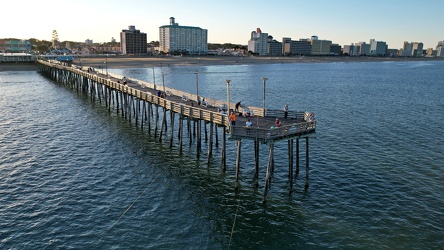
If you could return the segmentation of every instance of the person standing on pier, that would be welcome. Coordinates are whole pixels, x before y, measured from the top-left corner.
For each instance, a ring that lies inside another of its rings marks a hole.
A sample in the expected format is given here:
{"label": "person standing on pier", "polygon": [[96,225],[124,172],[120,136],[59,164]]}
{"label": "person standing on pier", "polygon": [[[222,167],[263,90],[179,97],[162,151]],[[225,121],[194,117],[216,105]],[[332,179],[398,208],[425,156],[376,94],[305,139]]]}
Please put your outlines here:
{"label": "person standing on pier", "polygon": [[280,127],[282,125],[281,121],[277,118],[276,117],[275,123],[275,127]]}
{"label": "person standing on pier", "polygon": [[285,104],[284,109],[284,118],[285,120],[288,116],[288,104]]}
{"label": "person standing on pier", "polygon": [[241,101],[240,101],[236,103],[235,106],[235,111],[238,112],[239,112],[239,108],[241,104]]}
{"label": "person standing on pier", "polygon": [[231,112],[230,116],[229,116],[231,124],[231,126],[235,126],[236,118],[235,112]]}
{"label": "person standing on pier", "polygon": [[246,123],[246,127],[252,127],[252,123],[249,118]]}

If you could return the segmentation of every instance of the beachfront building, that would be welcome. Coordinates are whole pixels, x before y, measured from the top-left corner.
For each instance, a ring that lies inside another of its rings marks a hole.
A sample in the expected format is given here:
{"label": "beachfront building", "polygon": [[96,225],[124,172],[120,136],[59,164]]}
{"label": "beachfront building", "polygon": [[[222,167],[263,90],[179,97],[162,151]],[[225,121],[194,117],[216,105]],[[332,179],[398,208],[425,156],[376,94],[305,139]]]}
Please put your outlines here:
{"label": "beachfront building", "polygon": [[180,26],[178,22],[177,24],[174,17],[170,17],[170,24],[159,27],[159,51],[165,53],[169,54],[182,55],[182,54],[189,55],[208,55],[208,34],[207,30],[199,27],[185,26]]}
{"label": "beachfront building", "polygon": [[301,39],[297,41],[292,41],[290,45],[291,54],[294,55],[304,56],[305,55],[310,55],[312,50],[312,44],[310,40],[308,39]]}
{"label": "beachfront building", "polygon": [[6,39],[0,39],[0,52],[6,53],[7,52],[12,53],[16,53],[20,52],[25,53],[23,52],[28,52],[28,53],[32,51],[32,45],[30,40],[7,39]]}
{"label": "beachfront building", "polygon": [[291,38],[283,38],[282,43],[282,54],[285,55],[297,55],[301,56],[306,55],[310,55],[311,53],[312,47],[310,39],[301,39],[297,41],[295,40],[291,40]]}
{"label": "beachfront building", "polygon": [[406,41],[405,41],[403,45],[402,51],[401,55],[411,57],[409,56],[416,57],[422,57],[423,55],[423,43],[414,42],[410,43]]}
{"label": "beachfront building", "polygon": [[368,44],[365,42],[357,42],[359,43],[354,43],[355,46],[359,47],[357,55],[360,56],[365,56],[370,55],[370,44]]}
{"label": "beachfront building", "polygon": [[311,55],[329,55],[330,53],[330,46],[332,45],[332,41],[326,40],[320,40],[316,38],[314,40],[312,36],[311,43],[311,47],[312,45],[311,51]]}
{"label": "beachfront building", "polygon": [[135,29],[135,26],[130,26],[129,25],[128,30],[124,30],[120,33],[121,45],[121,53],[125,55],[146,55],[147,53],[147,34]]}
{"label": "beachfront building", "polygon": [[421,42],[413,42],[412,53],[413,56],[418,57],[422,57],[423,55],[423,43]]}
{"label": "beachfront building", "polygon": [[341,55],[342,50],[340,45],[338,44],[331,44],[330,47],[330,55]]}
{"label": "beachfront building", "polygon": [[290,50],[291,38],[283,37],[282,40],[282,55],[287,56],[285,55],[290,55]]}
{"label": "beachfront building", "polygon": [[267,54],[271,56],[282,56],[282,43],[278,41],[274,40],[272,36],[268,36],[268,50]]}
{"label": "beachfront building", "polygon": [[34,62],[35,60],[35,55],[34,55],[27,53],[1,53],[0,51],[0,63],[12,63],[23,62]]}
{"label": "beachfront building", "polygon": [[344,45],[342,50],[342,54],[344,55],[353,56],[359,56],[360,46],[355,44],[350,44],[352,45]]}
{"label": "beachfront building", "polygon": [[436,56],[439,57],[444,57],[444,39],[443,41],[439,41],[437,46],[436,47]]}
{"label": "beachfront building", "polygon": [[387,46],[386,42],[381,41],[377,41],[374,39],[370,39],[370,55],[375,56],[385,56],[386,54]]}
{"label": "beachfront building", "polygon": [[432,48],[427,48],[426,51],[426,57],[436,57],[437,53],[437,51]]}
{"label": "beachfront building", "polygon": [[395,57],[400,55],[400,50],[396,49],[392,49],[394,48],[390,49],[390,47],[388,50],[387,48],[386,55],[386,56],[391,57]]}
{"label": "beachfront building", "polygon": [[257,30],[251,32],[251,36],[249,41],[248,42],[248,51],[250,51],[254,54],[261,56],[266,56],[268,51],[268,33],[263,33],[260,28],[257,28]]}

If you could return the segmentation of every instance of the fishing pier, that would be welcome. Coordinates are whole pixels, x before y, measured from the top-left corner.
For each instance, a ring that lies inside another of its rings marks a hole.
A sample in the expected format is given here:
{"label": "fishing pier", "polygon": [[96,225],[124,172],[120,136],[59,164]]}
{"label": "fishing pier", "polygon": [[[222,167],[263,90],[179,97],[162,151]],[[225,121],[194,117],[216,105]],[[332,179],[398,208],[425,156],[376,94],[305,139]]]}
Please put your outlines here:
{"label": "fishing pier", "polygon": [[[229,101],[229,87],[230,81],[226,79],[228,99],[224,101],[212,99],[170,88],[152,83],[130,78],[123,80],[123,76],[106,72],[101,72],[89,67],[65,64],[56,61],[38,60],[38,72],[60,84],[87,95],[93,100],[98,100],[106,105],[109,111],[114,110],[124,118],[142,127],[146,126],[158,141],[168,141],[169,147],[178,146],[180,155],[183,150],[184,138],[188,137],[189,146],[195,139],[197,158],[201,157],[203,140],[208,144],[207,159],[209,163],[213,156],[213,146],[218,147],[221,140],[221,167],[225,172],[227,165],[226,152],[227,140],[235,140],[237,148],[235,169],[236,189],[240,172],[241,147],[242,141],[252,141],[254,152],[254,177],[257,183],[259,172],[259,145],[263,144],[268,146],[268,158],[265,177],[263,202],[265,203],[274,169],[274,144],[287,141],[288,145],[288,173],[291,193],[293,188],[293,176],[299,174],[299,146],[300,140],[305,140],[305,191],[309,186],[309,138],[315,136],[316,122],[312,113],[305,111],[289,111],[285,115],[283,110],[268,110],[256,107],[244,107],[242,112],[230,109],[236,105]],[[228,111],[232,110],[236,115],[236,125],[231,125],[228,114],[223,110]],[[281,126],[275,126],[276,117],[286,122]],[[249,128],[245,124],[248,119],[253,120],[255,124]],[[173,135],[176,130],[178,135]]]}

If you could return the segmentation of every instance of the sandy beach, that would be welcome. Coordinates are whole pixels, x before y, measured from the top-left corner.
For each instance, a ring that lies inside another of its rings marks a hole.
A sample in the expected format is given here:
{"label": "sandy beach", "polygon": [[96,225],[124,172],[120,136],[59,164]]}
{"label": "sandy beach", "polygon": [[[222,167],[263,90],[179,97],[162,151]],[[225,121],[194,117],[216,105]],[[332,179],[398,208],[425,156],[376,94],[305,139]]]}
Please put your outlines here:
{"label": "sandy beach", "polygon": [[[399,61],[427,61],[444,60],[444,58],[388,58],[366,57],[241,57],[225,56],[179,57],[168,56],[162,57],[122,57],[109,57],[106,59],[108,68],[127,68],[134,67],[143,68],[167,66],[197,66],[220,65],[240,65],[263,64],[290,63],[317,63],[340,62],[376,62]],[[81,57],[82,65],[88,65],[94,67],[104,66],[105,58],[89,57]],[[74,63],[79,64],[80,62],[78,58],[75,58]]]}
{"label": "sandy beach", "polygon": [[[283,57],[243,57],[223,56],[179,57],[170,56],[156,57],[133,57],[121,56],[99,57],[91,57],[84,56],[80,57],[74,57],[73,63],[78,65],[96,67],[105,67],[105,60],[108,68],[144,68],[168,66],[197,66],[220,65],[240,65],[288,63],[312,63],[349,62],[379,62],[402,61],[434,61],[439,60],[443,62],[444,58],[404,58],[398,57],[394,58],[364,57]],[[0,71],[30,71],[37,69],[36,64],[32,63],[0,63]]]}

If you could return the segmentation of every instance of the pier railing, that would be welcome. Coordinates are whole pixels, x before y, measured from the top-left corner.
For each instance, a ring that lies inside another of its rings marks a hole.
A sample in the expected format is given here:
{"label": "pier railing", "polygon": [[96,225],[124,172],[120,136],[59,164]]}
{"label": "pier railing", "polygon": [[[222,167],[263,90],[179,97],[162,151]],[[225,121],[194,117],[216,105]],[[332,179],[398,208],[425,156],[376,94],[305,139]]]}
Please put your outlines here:
{"label": "pier railing", "polygon": [[246,138],[262,140],[265,143],[297,136],[312,133],[316,130],[316,121],[314,120],[312,121],[295,123],[279,127],[274,127],[268,128],[239,126],[235,126],[231,127],[231,139]]}
{"label": "pier railing", "polygon": [[[290,111],[289,109],[287,116],[288,119],[295,119],[307,121],[309,120],[310,112],[302,111]],[[267,108],[266,112],[266,116],[274,117],[278,117],[279,118],[284,117],[284,111],[282,110],[268,110]]]}
{"label": "pier railing", "polygon": [[[164,88],[162,84],[156,84],[149,82],[125,76],[128,80],[128,82],[138,84],[143,88],[149,88],[157,90],[164,91]],[[190,100],[197,101],[197,95],[195,94],[186,92],[171,88],[165,86],[165,91],[171,95],[179,96],[182,97],[182,96],[186,97]],[[205,98],[205,102],[210,106],[220,108],[218,107],[226,106],[228,102],[224,101],[218,100],[199,95],[200,100],[201,99]],[[251,106],[247,106],[243,107],[253,111],[255,115],[263,117],[264,113],[263,108],[255,107]],[[108,72],[108,76],[118,79],[122,79],[124,76],[119,74]],[[230,107],[235,107],[235,103],[230,103]],[[73,68],[77,69],[79,65],[72,65]],[[100,72],[100,70],[94,68],[95,72]]]}

